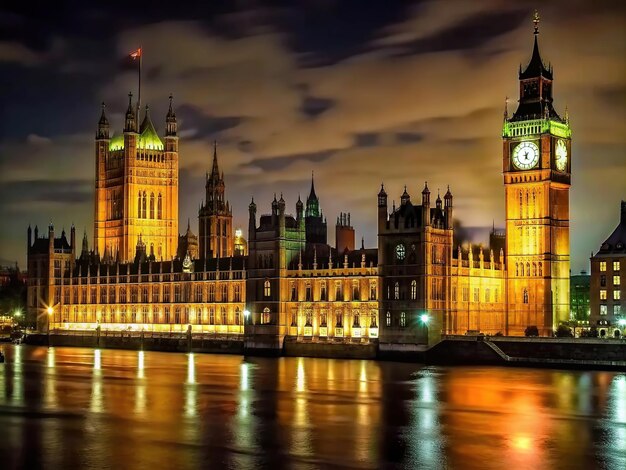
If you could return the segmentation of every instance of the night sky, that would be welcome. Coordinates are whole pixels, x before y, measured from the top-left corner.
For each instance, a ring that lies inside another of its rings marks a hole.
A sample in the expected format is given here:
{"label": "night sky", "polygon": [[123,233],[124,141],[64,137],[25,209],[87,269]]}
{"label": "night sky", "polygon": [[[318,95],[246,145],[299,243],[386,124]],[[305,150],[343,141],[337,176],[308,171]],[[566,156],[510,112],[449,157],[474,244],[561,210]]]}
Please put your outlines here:
{"label": "night sky", "polygon": [[73,2],[65,6],[55,2],[24,2],[24,10],[0,12],[0,265],[17,262],[25,268],[27,226],[38,224],[42,233],[52,219],[57,230],[75,223],[80,238],[85,227],[91,241],[93,229],[94,137],[103,99],[114,131],[121,132],[128,91],[136,92],[136,72],[123,64],[124,56],[141,45],[144,52],[142,103],[149,103],[154,126],[163,134],[169,92],[173,93],[180,131],[180,232],[190,217],[192,229],[197,234],[197,210],[204,196],[204,173],[211,167],[212,141],[218,139],[219,165],[225,172],[227,196],[234,208],[235,226],[247,229],[247,206],[253,195],[261,213],[269,212],[273,194],[282,192],[292,213],[298,194],[308,195],[312,170],[322,209],[329,221],[329,242],[334,243],[334,224],[339,211],[351,211],[353,225],[368,247],[376,246],[376,195],[383,180],[390,198],[398,201],[404,185],[416,201],[426,180],[434,193],[449,184],[454,195],[455,215],[467,227],[504,226],[501,129],[505,95],[511,97],[509,112],[516,108],[519,63],[526,64],[532,51],[534,7],[540,7],[540,48],[544,61],[553,64],[555,107],[562,116],[567,104],[573,131],[571,209],[572,273],[587,268],[589,256],[618,224],[620,199],[626,199],[626,2],[567,0],[545,2],[479,1],[392,1],[340,0],[285,2],[209,1],[198,8],[172,1],[167,8],[137,5],[138,1],[91,6],[89,2]]}

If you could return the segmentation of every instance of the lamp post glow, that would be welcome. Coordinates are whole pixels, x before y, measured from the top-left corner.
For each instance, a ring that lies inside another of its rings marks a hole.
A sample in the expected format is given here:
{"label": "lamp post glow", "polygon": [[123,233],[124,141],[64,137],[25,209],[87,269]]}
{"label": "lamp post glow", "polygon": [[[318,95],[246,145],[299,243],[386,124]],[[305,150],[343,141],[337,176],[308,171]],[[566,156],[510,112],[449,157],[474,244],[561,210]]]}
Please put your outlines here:
{"label": "lamp post glow", "polygon": [[246,309],[246,310],[243,311],[244,319],[244,325],[247,324],[248,324],[248,320],[250,316],[250,311]]}
{"label": "lamp post glow", "polygon": [[50,319],[54,312],[54,309],[50,306],[48,306],[46,310],[47,314],[47,336],[48,348],[50,345]]}
{"label": "lamp post glow", "polygon": [[424,327],[426,344],[430,343],[429,342],[428,337],[428,324],[430,320],[430,316],[428,314],[424,313],[419,316],[419,319],[423,326]]}

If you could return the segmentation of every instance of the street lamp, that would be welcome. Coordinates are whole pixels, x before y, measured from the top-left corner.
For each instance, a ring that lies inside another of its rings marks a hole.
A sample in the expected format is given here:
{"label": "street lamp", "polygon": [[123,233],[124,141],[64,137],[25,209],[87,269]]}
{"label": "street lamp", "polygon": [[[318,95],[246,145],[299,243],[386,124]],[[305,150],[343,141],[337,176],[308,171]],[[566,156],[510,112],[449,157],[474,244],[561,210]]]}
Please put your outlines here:
{"label": "street lamp", "polygon": [[423,326],[425,330],[426,344],[428,344],[428,324],[430,320],[430,316],[428,314],[424,313],[419,316],[419,319],[423,325]]}
{"label": "street lamp", "polygon": [[47,312],[47,336],[48,348],[50,345],[50,319],[54,312],[54,311],[53,307],[49,306],[48,306],[46,310]]}
{"label": "street lamp", "polygon": [[250,316],[250,311],[246,309],[246,310],[243,311],[244,319],[244,325],[247,324],[248,324],[248,320]]}

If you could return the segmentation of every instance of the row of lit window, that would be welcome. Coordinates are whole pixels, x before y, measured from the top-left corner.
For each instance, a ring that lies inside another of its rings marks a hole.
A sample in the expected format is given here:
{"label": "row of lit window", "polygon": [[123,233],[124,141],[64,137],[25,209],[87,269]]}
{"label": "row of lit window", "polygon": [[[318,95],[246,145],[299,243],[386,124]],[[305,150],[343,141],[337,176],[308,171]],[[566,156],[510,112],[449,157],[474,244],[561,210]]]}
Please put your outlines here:
{"label": "row of lit window", "polygon": [[[621,305],[613,305],[613,315],[620,315],[621,313]],[[608,313],[608,306],[606,305],[600,305],[600,315],[607,315]]]}
{"label": "row of lit window", "polygon": [[[605,261],[601,261],[600,264],[600,272],[605,272],[607,269],[607,262]],[[620,261],[613,261],[613,271],[619,271],[620,269]]]}
{"label": "row of lit window", "polygon": [[[613,278],[613,284],[614,286],[618,286],[621,284],[621,280],[620,275],[614,275]],[[600,278],[600,283],[601,287],[605,287],[607,283],[606,284],[607,278],[606,280],[606,275],[601,275]]]}
{"label": "row of lit window", "polygon": [[[351,300],[366,300],[361,298],[361,291],[359,281],[352,281],[352,293]],[[336,281],[335,286],[335,301],[345,301],[343,293],[343,285],[342,281]],[[290,284],[290,301],[297,301],[301,300],[298,294],[298,284],[293,280]],[[326,283],[322,282],[320,285],[319,298],[314,300],[328,301],[328,296]],[[304,301],[314,301],[313,289],[311,283],[306,283]],[[369,300],[377,300],[377,290],[375,281],[370,281],[369,288]],[[266,287],[264,293],[265,298],[270,296],[269,281],[266,281]]]}
{"label": "row of lit window", "polygon": [[129,313],[123,308],[118,312],[107,310],[98,317],[94,311],[83,311],[79,312],[75,309],[70,310],[64,309],[53,317],[52,322],[95,322],[99,320],[106,323],[134,323],[157,324],[161,323],[166,324],[172,323],[177,324],[204,324],[213,325],[217,324],[228,325],[240,325],[243,318],[239,307],[235,308],[232,317],[225,307],[221,307],[217,316],[214,308],[203,309],[197,308],[195,312],[188,307],[181,308],[177,306],[172,312],[170,307],[165,307],[162,314],[154,309],[151,314],[145,306],[142,311],[132,307]]}
{"label": "row of lit window", "polygon": [[[100,294],[99,299],[101,304],[126,303],[129,296],[132,303],[162,302],[167,303],[172,301],[170,285],[163,286],[161,301],[159,285],[154,285],[151,290],[145,286],[140,289],[136,287],[129,287],[130,295],[127,295],[127,288],[121,287],[117,296],[115,287],[100,287]],[[173,302],[216,302],[216,284],[209,284],[206,290],[202,284],[197,284],[194,291],[189,283],[183,286],[177,283],[174,287]],[[220,285],[218,300],[225,302],[229,301],[240,302],[242,298],[241,283],[235,283],[231,291],[228,284],[224,283]],[[72,303],[83,304],[88,303],[87,288],[64,289],[63,301],[66,305]],[[98,299],[96,287],[91,287],[89,299],[91,304],[96,304]],[[60,289],[56,288],[55,293],[56,304],[60,301],[59,296]]]}
{"label": "row of lit window", "polygon": [[[367,319],[367,315],[361,315],[359,310],[354,310],[352,313],[352,328],[368,327],[366,320],[362,326],[361,324],[361,318]],[[340,310],[335,311],[335,327],[340,328],[344,327],[344,313]],[[314,317],[313,312],[309,310],[304,313],[305,326],[313,326],[313,319]],[[319,322],[321,327],[327,327],[328,317],[326,310],[322,310],[319,315]],[[372,310],[371,312],[369,326],[371,328],[377,328],[377,310]],[[298,315],[297,311],[293,311],[291,317],[291,326],[296,328]]]}
{"label": "row of lit window", "polygon": [[[618,290],[614,290],[613,293],[613,300],[620,300],[621,298],[621,292]],[[600,300],[607,300],[607,290],[606,290],[602,289],[604,290],[600,290]]]}

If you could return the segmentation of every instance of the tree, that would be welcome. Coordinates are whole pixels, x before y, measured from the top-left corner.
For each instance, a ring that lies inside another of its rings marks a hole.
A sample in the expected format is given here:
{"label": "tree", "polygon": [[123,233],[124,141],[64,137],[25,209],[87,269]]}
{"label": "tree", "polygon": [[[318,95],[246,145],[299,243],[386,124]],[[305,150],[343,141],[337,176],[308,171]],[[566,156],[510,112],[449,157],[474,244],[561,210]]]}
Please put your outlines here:
{"label": "tree", "polygon": [[560,324],[557,329],[556,332],[556,337],[561,338],[565,338],[570,337],[568,338],[574,337],[572,331],[568,326],[564,324]]}
{"label": "tree", "polygon": [[539,332],[537,326],[533,325],[529,326],[527,326],[525,330],[525,336],[528,337],[537,337],[539,336]]}

